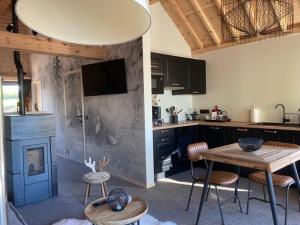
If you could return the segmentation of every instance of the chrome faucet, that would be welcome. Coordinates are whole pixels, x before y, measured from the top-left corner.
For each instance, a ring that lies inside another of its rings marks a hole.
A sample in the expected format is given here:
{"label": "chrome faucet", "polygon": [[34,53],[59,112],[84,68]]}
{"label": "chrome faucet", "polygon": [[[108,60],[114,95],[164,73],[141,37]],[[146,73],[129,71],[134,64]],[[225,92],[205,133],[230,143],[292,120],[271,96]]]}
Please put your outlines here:
{"label": "chrome faucet", "polygon": [[277,104],[275,107],[276,110],[278,106],[281,106],[283,110],[283,112],[282,123],[285,124],[286,122],[290,122],[290,119],[286,118],[286,114],[285,107],[283,104]]}

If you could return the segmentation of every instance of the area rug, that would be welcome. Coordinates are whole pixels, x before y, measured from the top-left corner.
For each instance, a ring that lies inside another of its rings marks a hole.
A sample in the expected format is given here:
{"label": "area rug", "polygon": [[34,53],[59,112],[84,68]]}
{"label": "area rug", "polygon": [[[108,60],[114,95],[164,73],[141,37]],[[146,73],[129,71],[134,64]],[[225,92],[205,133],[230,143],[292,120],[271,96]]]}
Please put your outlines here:
{"label": "area rug", "polygon": [[[152,216],[148,214],[141,219],[140,224],[141,225],[176,225],[176,223],[170,222],[161,222]],[[53,224],[54,225],[92,225],[89,221],[85,220],[69,219],[64,219],[58,222]]]}

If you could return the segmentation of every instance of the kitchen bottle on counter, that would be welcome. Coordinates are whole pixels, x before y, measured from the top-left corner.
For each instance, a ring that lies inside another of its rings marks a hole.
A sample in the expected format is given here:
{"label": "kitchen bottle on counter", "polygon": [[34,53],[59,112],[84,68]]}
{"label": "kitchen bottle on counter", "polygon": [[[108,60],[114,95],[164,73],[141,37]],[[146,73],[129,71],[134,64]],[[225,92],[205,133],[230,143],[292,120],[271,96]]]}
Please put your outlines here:
{"label": "kitchen bottle on counter", "polygon": [[260,121],[260,110],[257,108],[256,107],[254,103],[251,109],[251,122],[254,123],[259,123]]}

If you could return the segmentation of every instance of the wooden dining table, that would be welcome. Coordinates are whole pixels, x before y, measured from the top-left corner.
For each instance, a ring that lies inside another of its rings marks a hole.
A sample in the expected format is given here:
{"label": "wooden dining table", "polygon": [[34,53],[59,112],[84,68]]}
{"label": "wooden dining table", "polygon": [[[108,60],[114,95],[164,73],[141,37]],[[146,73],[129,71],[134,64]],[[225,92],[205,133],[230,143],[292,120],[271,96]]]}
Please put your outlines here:
{"label": "wooden dining table", "polygon": [[213,168],[214,162],[218,162],[228,164],[260,170],[265,172],[266,177],[271,209],[274,225],[278,225],[278,221],[276,207],[276,197],[274,193],[274,188],[271,174],[287,166],[291,165],[296,185],[300,195],[300,186],[299,177],[296,166],[296,162],[300,159],[300,149],[294,149],[282,147],[269,146],[263,145],[261,149],[253,152],[247,152],[241,149],[237,143],[228,145],[208,150],[202,153],[202,157],[208,162],[208,167],[207,171],[200,203],[197,216],[196,225],[198,224],[202,210],[208,190],[210,176]]}

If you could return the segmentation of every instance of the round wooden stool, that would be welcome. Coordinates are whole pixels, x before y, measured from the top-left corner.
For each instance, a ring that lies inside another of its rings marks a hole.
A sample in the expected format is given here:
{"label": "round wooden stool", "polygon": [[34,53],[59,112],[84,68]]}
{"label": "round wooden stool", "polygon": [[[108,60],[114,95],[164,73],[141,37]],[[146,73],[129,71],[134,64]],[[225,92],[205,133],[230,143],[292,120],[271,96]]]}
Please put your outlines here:
{"label": "round wooden stool", "polygon": [[148,206],[147,202],[142,199],[138,197],[134,196],[129,204],[125,208],[125,209],[119,212],[113,212],[107,203],[97,207],[93,207],[93,203],[104,200],[105,198],[99,199],[87,205],[84,211],[85,215],[89,221],[95,225],[131,225],[140,224],[140,219],[146,214],[148,210]]}
{"label": "round wooden stool", "polygon": [[106,172],[92,172],[85,174],[82,178],[83,182],[86,183],[86,191],[85,195],[84,204],[88,203],[87,202],[87,201],[88,196],[89,198],[91,185],[100,185],[102,193],[102,196],[105,197],[107,196],[107,191],[106,180],[107,182],[110,178],[110,174]]}

